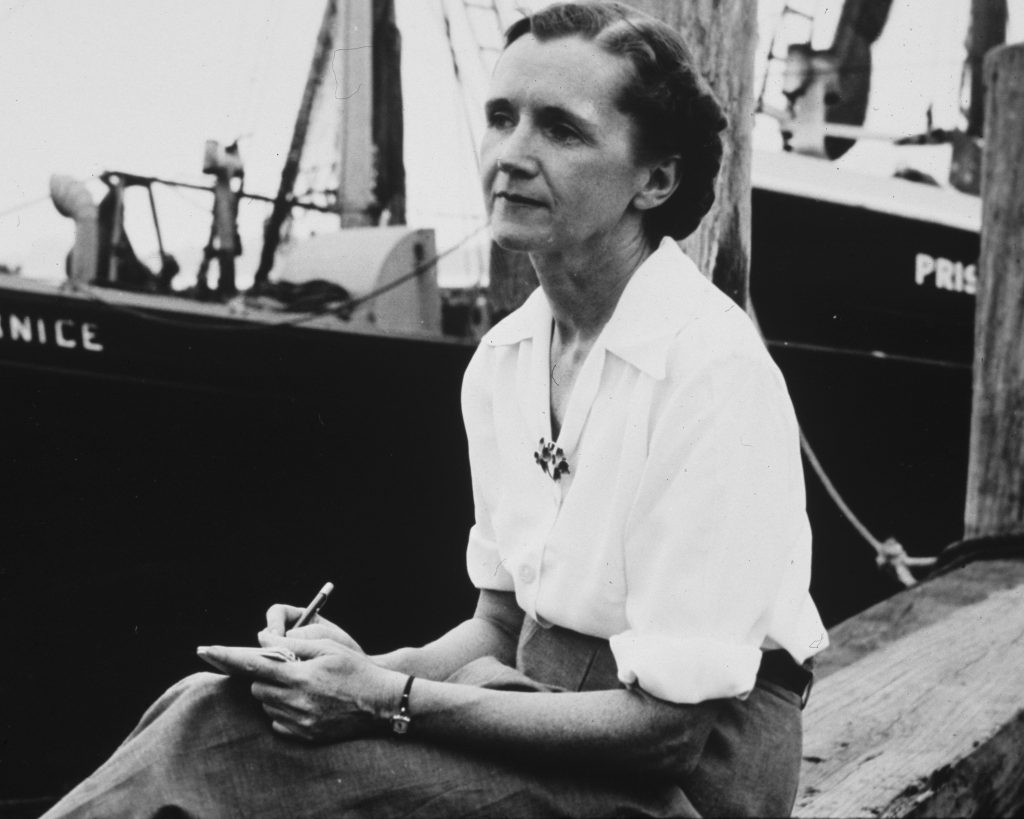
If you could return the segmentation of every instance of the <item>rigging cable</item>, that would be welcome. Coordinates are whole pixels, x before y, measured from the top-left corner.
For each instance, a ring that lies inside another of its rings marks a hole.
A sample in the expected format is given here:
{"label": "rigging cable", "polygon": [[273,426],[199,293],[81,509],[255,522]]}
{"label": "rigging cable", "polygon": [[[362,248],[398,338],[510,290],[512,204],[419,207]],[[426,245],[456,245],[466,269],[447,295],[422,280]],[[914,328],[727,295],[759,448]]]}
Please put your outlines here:
{"label": "rigging cable", "polygon": [[456,243],[431,259],[419,265],[411,271],[380,287],[363,296],[348,300],[345,304],[338,307],[335,312],[345,309],[349,310],[368,302],[393,289],[421,275],[435,265],[437,261],[459,249],[490,226],[484,222]]}
{"label": "rigging cable", "polygon": [[[3,218],[44,202],[50,200],[50,195],[46,194],[39,197],[29,200],[23,202],[6,209],[0,212],[0,218]],[[91,179],[96,177],[89,177]]]}
{"label": "rigging cable", "polygon": [[[460,65],[460,61],[455,49],[450,16],[444,0],[439,0],[446,40],[448,44],[450,57],[456,84],[459,90],[458,95],[467,129],[469,131],[471,144],[478,141],[476,133],[477,127],[475,123],[469,98],[469,94]],[[480,159],[477,151],[471,149],[477,172],[480,173]]]}
{"label": "rigging cable", "polygon": [[[846,502],[828,475],[824,467],[811,446],[802,427],[798,422],[801,450],[826,492],[849,523],[865,542],[872,547],[876,555],[876,564],[881,568],[888,567],[905,587],[910,587],[916,584],[917,580],[910,571],[910,567],[929,567],[935,565],[937,558],[931,557],[913,557],[907,554],[901,543],[892,536],[883,541],[877,538],[857,516]],[[752,301],[749,297],[746,311],[765,346],[769,346],[757,317]]]}
{"label": "rigging cable", "polygon": [[208,214],[211,206],[205,203],[200,203],[185,193],[182,186],[176,184],[166,186],[178,199],[193,208]]}
{"label": "rigging cable", "polygon": [[829,346],[790,341],[766,341],[767,347],[808,352],[823,353],[858,358],[869,358],[907,364],[919,365],[945,369],[967,371],[971,370],[971,364],[899,354],[890,353],[874,350],[864,350]]}

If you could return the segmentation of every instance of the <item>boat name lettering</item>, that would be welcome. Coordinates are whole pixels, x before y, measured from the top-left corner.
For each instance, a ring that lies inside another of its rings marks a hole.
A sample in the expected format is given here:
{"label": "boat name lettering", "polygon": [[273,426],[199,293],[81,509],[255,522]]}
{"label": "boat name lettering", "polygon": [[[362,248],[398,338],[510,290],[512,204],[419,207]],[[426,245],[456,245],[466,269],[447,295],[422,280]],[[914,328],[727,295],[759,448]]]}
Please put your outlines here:
{"label": "boat name lettering", "polygon": [[10,313],[0,313],[0,340],[48,346],[54,346],[65,349],[80,349],[90,352],[102,352],[105,348],[100,340],[99,325],[89,322],[81,322],[68,318],[50,319]]}
{"label": "boat name lettering", "polygon": [[955,292],[960,292],[972,295],[976,293],[977,279],[977,268],[975,264],[966,264],[941,257],[937,257],[924,253],[917,253],[915,261],[915,284],[922,286],[933,286],[937,288]]}

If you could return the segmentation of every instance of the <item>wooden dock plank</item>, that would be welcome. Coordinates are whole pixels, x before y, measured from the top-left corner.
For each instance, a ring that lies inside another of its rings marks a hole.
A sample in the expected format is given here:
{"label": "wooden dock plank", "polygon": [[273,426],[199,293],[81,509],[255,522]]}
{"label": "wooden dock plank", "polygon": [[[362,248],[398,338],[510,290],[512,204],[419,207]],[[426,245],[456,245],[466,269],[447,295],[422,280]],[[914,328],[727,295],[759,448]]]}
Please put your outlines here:
{"label": "wooden dock plank", "polygon": [[1024,584],[1024,560],[981,560],[938,576],[880,602],[861,613],[829,629],[831,647],[817,659],[815,674],[819,680],[894,641],[928,625],[938,622],[961,607],[982,601],[996,591]]}
{"label": "wooden dock plank", "polygon": [[[1024,766],[1024,584],[1004,585],[1021,576],[1018,563],[999,573],[995,564],[938,580],[887,602],[891,611],[905,611],[902,628],[898,623],[854,661],[828,674],[818,684],[805,715],[804,763],[795,816],[886,816],[1005,813],[1020,805]],[[959,593],[978,598],[978,602],[956,605],[954,589],[964,577],[977,581],[960,587]],[[999,586],[987,592],[979,578],[986,578]],[[934,605],[924,604],[938,590]]]}

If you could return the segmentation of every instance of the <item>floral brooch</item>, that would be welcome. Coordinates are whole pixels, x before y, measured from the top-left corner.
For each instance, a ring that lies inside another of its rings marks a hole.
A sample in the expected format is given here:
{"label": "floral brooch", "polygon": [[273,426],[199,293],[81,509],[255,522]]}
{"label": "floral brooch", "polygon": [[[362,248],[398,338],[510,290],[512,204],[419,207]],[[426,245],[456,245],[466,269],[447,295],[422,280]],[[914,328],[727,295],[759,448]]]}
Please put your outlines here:
{"label": "floral brooch", "polygon": [[560,480],[562,475],[569,473],[569,467],[564,455],[564,451],[553,442],[548,442],[542,437],[539,441],[538,449],[533,453],[535,461],[546,475],[556,481]]}

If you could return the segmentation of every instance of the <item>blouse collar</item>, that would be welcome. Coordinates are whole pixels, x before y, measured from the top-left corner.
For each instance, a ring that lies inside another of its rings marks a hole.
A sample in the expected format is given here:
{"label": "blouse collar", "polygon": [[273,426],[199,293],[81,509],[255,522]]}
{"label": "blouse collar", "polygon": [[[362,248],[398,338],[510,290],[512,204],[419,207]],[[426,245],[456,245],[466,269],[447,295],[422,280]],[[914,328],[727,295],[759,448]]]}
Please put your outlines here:
{"label": "blouse collar", "polygon": [[[725,297],[703,276],[674,240],[666,236],[652,255],[641,264],[627,284],[611,317],[601,333],[600,343],[606,350],[656,379],[665,378],[667,355],[672,341],[685,326],[698,319],[710,298]],[[546,344],[550,341],[552,313],[542,289],[538,287],[519,308],[494,327],[482,340],[490,346],[504,346],[535,338]]]}

